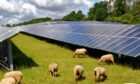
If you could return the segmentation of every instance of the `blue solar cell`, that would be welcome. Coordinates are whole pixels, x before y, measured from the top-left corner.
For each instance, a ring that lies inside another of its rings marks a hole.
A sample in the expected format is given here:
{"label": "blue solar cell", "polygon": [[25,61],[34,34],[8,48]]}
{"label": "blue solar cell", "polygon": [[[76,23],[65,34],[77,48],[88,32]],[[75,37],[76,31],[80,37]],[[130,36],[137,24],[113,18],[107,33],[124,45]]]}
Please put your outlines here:
{"label": "blue solar cell", "polygon": [[140,55],[140,46],[138,46],[134,49],[133,49],[128,53],[126,54],[133,56],[138,57],[136,56]]}
{"label": "blue solar cell", "polygon": [[122,38],[117,38],[116,40],[116,37],[108,37],[108,39],[99,45],[98,44],[98,48],[105,49],[106,49],[106,47],[110,46],[110,47],[117,41],[121,39]]}
{"label": "blue solar cell", "polygon": [[123,53],[127,53],[136,47],[139,46],[140,40],[138,39],[139,40],[135,39],[134,40],[132,43],[128,44],[129,45],[123,48],[124,49],[119,50],[119,52]]}
{"label": "blue solar cell", "polygon": [[122,52],[121,49],[128,46],[130,44],[137,40],[138,39],[132,38],[126,38],[125,41],[122,42],[115,47],[111,49],[111,51],[118,52]]}
{"label": "blue solar cell", "polygon": [[136,28],[132,28],[127,30],[126,30],[120,33],[119,35],[122,36],[126,36],[130,33],[134,31]]}
{"label": "blue solar cell", "polygon": [[95,44],[95,40],[96,36],[92,35],[89,35],[89,39],[90,38],[88,42],[84,44],[86,45],[84,46],[92,47],[90,46]]}
{"label": "blue solar cell", "polygon": [[103,36],[97,36],[92,39],[94,40],[90,42],[92,43],[87,43],[90,44],[90,48],[91,47],[97,48],[97,45],[101,44],[101,43],[107,39],[107,37]]}
{"label": "blue solar cell", "polygon": [[42,24],[26,26],[24,26],[28,28],[24,29],[23,30],[23,31],[29,33],[37,35],[44,37],[50,38],[61,41],[78,45],[87,46],[87,47],[100,49],[113,52],[125,54],[134,55],[138,54],[139,50],[138,50],[134,52],[133,49],[135,50],[138,49],[137,47],[140,42],[140,41],[136,39],[139,39],[140,35],[140,25],[129,25],[116,23],[112,23],[93,21],[81,22],[73,21],[75,22],[68,21],[65,21],[61,22],[50,22]]}
{"label": "blue solar cell", "polygon": [[[113,48],[117,47],[119,45],[126,41],[126,40],[128,40],[127,38],[122,38],[118,40],[118,38],[114,38],[117,39],[118,41],[114,42],[113,44],[106,47],[105,49],[107,50],[111,50]],[[120,37],[119,37],[120,38]]]}

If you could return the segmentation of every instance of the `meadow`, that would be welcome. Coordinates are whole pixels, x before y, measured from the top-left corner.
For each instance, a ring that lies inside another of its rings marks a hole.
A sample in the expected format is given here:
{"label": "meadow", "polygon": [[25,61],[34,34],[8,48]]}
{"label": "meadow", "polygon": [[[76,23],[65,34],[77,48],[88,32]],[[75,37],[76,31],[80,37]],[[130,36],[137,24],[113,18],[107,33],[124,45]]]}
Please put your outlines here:
{"label": "meadow", "polygon": [[[20,33],[20,34],[17,35],[11,38],[12,44],[13,54],[15,69],[18,70],[22,71],[24,75],[22,82],[22,84],[95,84],[94,78],[93,73],[93,69],[98,66],[100,66],[106,68],[107,73],[108,77],[107,80],[106,80],[102,82],[97,82],[96,84],[114,84],[133,83],[131,82],[135,83],[140,84],[140,70],[135,70],[129,67],[125,66],[109,64],[104,63],[100,65],[97,64],[98,60],[98,59],[91,58],[90,56],[86,58],[72,58],[74,51],[64,46],[56,45],[58,44],[48,42],[46,38],[46,40],[42,40],[32,36]],[[76,83],[74,78],[75,78],[74,74],[73,73],[73,67],[78,64],[83,66],[85,70],[84,75],[82,75],[86,78]],[[57,63],[59,67],[58,74],[59,74],[57,78],[52,77],[48,71],[48,65],[53,62]],[[6,71],[2,71],[1,69],[0,74],[0,79],[2,79],[3,75]]]}

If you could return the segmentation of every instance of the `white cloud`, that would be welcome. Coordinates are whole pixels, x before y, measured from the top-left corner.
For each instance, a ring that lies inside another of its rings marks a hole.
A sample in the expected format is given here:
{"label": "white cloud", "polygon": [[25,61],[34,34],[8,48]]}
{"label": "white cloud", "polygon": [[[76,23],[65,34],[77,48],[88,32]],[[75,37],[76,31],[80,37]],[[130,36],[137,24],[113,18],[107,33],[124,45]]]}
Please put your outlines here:
{"label": "white cloud", "polygon": [[89,7],[93,6],[92,0],[83,0],[84,3]]}
{"label": "white cloud", "polygon": [[[74,10],[78,10],[81,9],[81,10],[85,7],[91,7],[93,4],[92,0],[0,0],[0,24],[6,23],[5,24],[8,22],[9,23],[17,23],[26,21],[30,20],[34,18],[41,17],[46,17],[59,18],[70,12]],[[2,19],[3,18],[5,19]]]}
{"label": "white cloud", "polygon": [[4,16],[0,16],[0,19],[4,18],[2,17]]}

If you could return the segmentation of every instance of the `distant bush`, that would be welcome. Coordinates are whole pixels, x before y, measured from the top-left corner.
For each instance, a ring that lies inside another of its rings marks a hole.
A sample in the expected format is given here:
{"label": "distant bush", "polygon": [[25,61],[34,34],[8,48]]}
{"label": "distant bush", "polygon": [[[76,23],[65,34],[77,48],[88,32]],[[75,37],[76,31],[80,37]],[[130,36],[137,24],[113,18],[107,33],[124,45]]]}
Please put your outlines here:
{"label": "distant bush", "polygon": [[128,13],[127,13],[123,15],[122,14],[120,22],[129,24],[133,22],[133,18],[134,18],[132,14]]}
{"label": "distant bush", "polygon": [[[105,21],[118,22],[122,23],[129,24],[133,23],[134,19],[133,21],[134,18],[132,14],[131,13],[127,13],[123,15],[118,17],[112,16],[108,16],[105,20]],[[135,22],[137,22],[136,20]]]}

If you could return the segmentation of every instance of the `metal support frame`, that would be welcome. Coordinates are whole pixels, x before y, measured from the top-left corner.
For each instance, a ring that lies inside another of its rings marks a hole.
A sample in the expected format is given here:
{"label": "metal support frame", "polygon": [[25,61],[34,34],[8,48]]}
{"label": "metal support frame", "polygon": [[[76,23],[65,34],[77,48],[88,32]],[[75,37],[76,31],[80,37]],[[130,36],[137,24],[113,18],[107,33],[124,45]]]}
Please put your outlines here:
{"label": "metal support frame", "polygon": [[9,61],[8,59],[9,63],[9,67],[12,72],[14,70],[13,65],[13,61],[12,52],[12,48],[10,39],[6,40],[8,41],[8,50],[7,48],[8,52]]}
{"label": "metal support frame", "polygon": [[120,58],[123,56],[119,53],[118,56]]}

